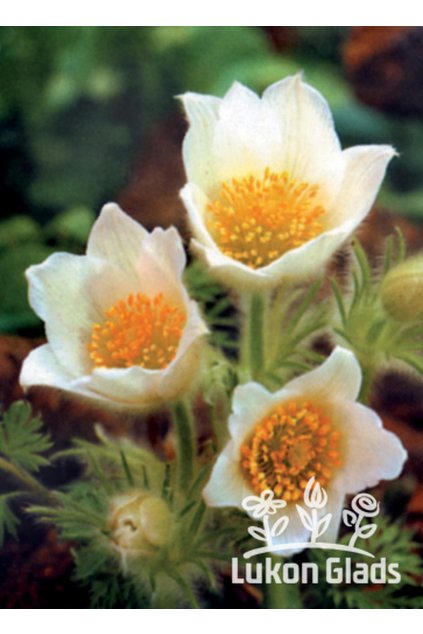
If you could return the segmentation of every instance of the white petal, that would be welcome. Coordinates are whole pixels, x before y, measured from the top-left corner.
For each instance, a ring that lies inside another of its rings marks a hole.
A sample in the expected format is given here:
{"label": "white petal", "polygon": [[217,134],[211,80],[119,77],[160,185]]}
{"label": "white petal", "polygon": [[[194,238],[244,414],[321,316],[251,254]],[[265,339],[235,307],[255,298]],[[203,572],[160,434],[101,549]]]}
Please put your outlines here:
{"label": "white petal", "polygon": [[253,493],[246,483],[240,471],[239,464],[239,459],[236,458],[237,454],[234,450],[234,445],[231,440],[217,459],[212,471],[210,479],[203,491],[203,496],[207,505],[214,507],[220,507],[233,506],[242,509],[242,500],[247,496]]}
{"label": "white petal", "polygon": [[88,354],[87,345],[90,339],[93,324],[104,318],[104,311],[120,298],[124,297],[131,292],[131,287],[127,285],[128,280],[122,277],[117,270],[107,262],[99,259],[56,252],[40,265],[31,266],[26,273],[29,284],[29,301],[35,312],[45,321],[47,338],[60,363],[76,376],[88,372],[91,365]]}
{"label": "white petal", "polygon": [[25,389],[35,385],[44,385],[66,390],[73,378],[59,362],[53,353],[50,344],[45,344],[31,351],[24,361],[22,367],[19,380],[21,385]]}
{"label": "white petal", "polygon": [[179,233],[173,226],[165,230],[156,227],[153,232],[147,235],[142,247],[137,265],[137,271],[139,282],[142,292],[148,296],[153,297],[159,293],[163,293],[167,302],[172,303],[182,308],[183,304],[187,302],[188,298],[181,279],[186,262],[186,256]]}
{"label": "white petal", "polygon": [[202,126],[206,129],[212,126],[218,117],[220,105],[222,100],[217,97],[191,92],[187,92],[179,97],[183,104],[188,121],[191,126],[201,128]]}
{"label": "white petal", "polygon": [[[359,221],[349,221],[336,228],[323,233],[300,247],[290,250],[269,265],[258,269],[253,269],[223,254],[213,242],[209,235],[206,242],[205,236],[206,230],[203,223],[201,231],[192,222],[193,215],[191,212],[190,217],[193,233],[199,238],[190,242],[195,253],[213,270],[213,274],[224,284],[239,287],[246,290],[251,290],[265,288],[273,288],[283,280],[294,280],[314,277],[321,272],[330,258],[351,234]],[[197,219],[198,227],[202,222],[199,213]]]}
{"label": "white petal", "polygon": [[217,98],[193,93],[187,93],[181,97],[190,125],[189,129],[183,141],[183,159],[188,181],[196,184],[206,191],[213,189],[216,185],[216,179],[215,166],[211,149],[213,144],[214,131],[218,116],[221,100]]}
{"label": "white petal", "polygon": [[[265,168],[272,163],[272,157],[280,145],[280,140],[278,136],[278,124],[271,108],[253,92],[236,81],[222,100],[219,111],[219,117],[214,132],[212,152],[218,182],[222,182],[227,180],[252,174],[263,174]],[[210,195],[208,189],[205,194]]]}
{"label": "white petal", "polygon": [[95,368],[91,374],[83,376],[73,382],[74,390],[92,394],[93,397],[101,398],[118,405],[137,408],[141,411],[156,408],[162,401],[158,392],[158,385],[160,381],[160,371],[147,370],[138,366],[134,366],[125,369],[117,368]]}
{"label": "white petal", "polygon": [[44,386],[62,390],[74,394],[80,398],[98,401],[98,399],[111,405],[109,399],[85,389],[84,385],[78,384],[79,380],[70,375],[66,370],[59,362],[54,354],[50,345],[46,344],[31,351],[24,361],[19,379],[20,383],[25,390],[33,386]]}
{"label": "white petal", "polygon": [[338,346],[325,361],[324,363],[315,369],[300,376],[290,381],[284,386],[284,390],[288,391],[292,394],[304,395],[305,398],[314,396],[320,401],[339,401],[343,398],[353,402],[357,397],[360,389],[361,381],[361,370],[355,355],[350,351]]}
{"label": "white petal", "polygon": [[[277,113],[284,133],[283,138],[285,143],[290,143],[295,146],[297,137],[307,131],[306,138],[311,138],[319,149],[327,145],[334,151],[340,149],[339,139],[335,131],[332,114],[328,103],[318,91],[302,80],[301,74],[297,74],[274,83],[264,91],[263,98]],[[295,147],[296,153],[301,148]]]}
{"label": "white petal", "polygon": [[[272,545],[275,546],[303,542],[308,542],[310,538],[310,533],[303,525],[298,515],[295,504],[289,504],[287,507],[279,511],[274,515],[270,517],[270,526],[273,526],[274,524],[280,517],[285,516],[289,518],[289,522],[284,532],[279,536],[272,538]],[[283,550],[275,552],[276,555],[285,556],[291,556],[301,551],[305,548],[300,546],[289,550]]]}
{"label": "white petal", "polygon": [[339,224],[349,220],[354,220],[356,226],[361,222],[371,209],[385,174],[388,163],[396,153],[392,146],[382,145],[371,145],[367,146],[356,146],[343,151],[342,156],[345,166],[344,178],[337,198],[334,203],[330,221],[333,226],[339,226]]}
{"label": "white petal", "polygon": [[190,302],[189,307],[188,319],[181,339],[175,359],[163,372],[162,382],[159,386],[159,392],[163,400],[169,401],[176,398],[190,387],[198,376],[199,369],[201,364],[204,338],[209,332],[205,323],[200,314],[197,304]]}
{"label": "white petal", "polygon": [[345,493],[336,489],[332,488],[328,491],[328,501],[325,507],[320,514],[323,515],[329,513],[333,514],[328,527],[324,534],[319,538],[319,541],[330,542],[334,543],[338,537],[345,497]]}
{"label": "white petal", "polygon": [[201,241],[193,239],[190,244],[193,251],[210,269],[215,277],[226,286],[235,287],[240,293],[244,290],[249,290],[274,286],[280,281],[280,279],[270,278],[262,273],[262,269],[254,270],[239,262],[225,255],[214,246],[211,248],[203,245]]}
{"label": "white petal", "polygon": [[217,250],[217,247],[205,225],[206,208],[208,203],[208,200],[203,191],[194,184],[187,184],[180,192],[180,196],[186,208],[190,225],[193,235],[197,237],[204,245]]}
{"label": "white petal", "polygon": [[280,132],[280,141],[279,164],[271,167],[275,169],[288,171],[292,177],[314,184],[319,184],[323,187],[325,196],[336,187],[336,182],[340,180],[343,171],[340,159],[340,143],[335,131],[331,112],[327,103],[320,93],[310,86],[303,82],[299,74],[285,79],[270,86],[263,94],[263,102],[267,104],[277,116]]}
{"label": "white petal", "polygon": [[333,229],[326,231],[299,247],[288,251],[278,259],[273,262],[269,265],[259,270],[262,276],[268,281],[268,285],[273,285],[282,279],[289,280],[303,279],[309,277],[314,277],[320,273],[331,257],[343,244],[355,229],[358,222],[350,220]]}
{"label": "white petal", "polygon": [[348,493],[355,493],[376,485],[381,480],[389,480],[398,477],[407,458],[407,454],[398,438],[383,428],[381,420],[374,411],[358,403],[346,403],[339,402],[333,407],[332,416],[340,425],[343,441],[342,459],[343,463],[332,483],[333,487]]}
{"label": "white petal", "polygon": [[242,443],[249,434],[260,421],[269,411],[273,406],[272,394],[259,384],[254,382],[250,382],[236,387],[233,394],[233,403],[232,408],[233,412],[229,419],[228,425],[231,436],[235,439],[237,446]]}
{"label": "white petal", "polygon": [[92,229],[87,246],[87,255],[102,258],[116,264],[123,273],[135,284],[138,280],[138,267],[142,245],[149,234],[142,226],[121,210],[119,206],[113,203],[105,205]]}

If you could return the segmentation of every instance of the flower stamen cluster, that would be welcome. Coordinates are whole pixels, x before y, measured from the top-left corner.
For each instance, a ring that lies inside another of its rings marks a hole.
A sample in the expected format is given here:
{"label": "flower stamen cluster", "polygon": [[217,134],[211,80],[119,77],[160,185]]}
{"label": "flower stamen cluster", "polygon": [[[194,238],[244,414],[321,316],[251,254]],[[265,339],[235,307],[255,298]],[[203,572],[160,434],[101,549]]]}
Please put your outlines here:
{"label": "flower stamen cluster", "polygon": [[277,173],[266,167],[262,179],[251,175],[241,178],[234,178],[221,184],[219,193],[216,199],[209,203],[207,209],[206,224],[217,245],[226,256],[233,258],[254,269],[268,265],[293,248],[298,247],[320,234],[324,228],[321,219],[325,212],[324,208],[318,203],[319,186],[295,180],[287,172]]}
{"label": "flower stamen cluster", "polygon": [[287,501],[295,501],[301,498],[310,478],[316,477],[323,486],[328,483],[335,469],[342,464],[339,447],[340,433],[334,427],[333,422],[311,403],[299,403],[291,401],[287,403],[279,405],[258,423],[251,437],[241,446],[241,469],[249,484],[257,494],[270,488],[277,497]]}
{"label": "flower stamen cluster", "polygon": [[98,323],[93,324],[91,340],[88,345],[90,357],[95,367],[118,367],[123,368],[137,365],[150,369],[162,369],[168,366],[175,356],[177,349],[186,321],[186,315],[176,307],[166,302],[162,293],[157,294],[153,299],[141,293],[129,295],[126,300],[120,300],[105,312],[106,319],[102,324]]}

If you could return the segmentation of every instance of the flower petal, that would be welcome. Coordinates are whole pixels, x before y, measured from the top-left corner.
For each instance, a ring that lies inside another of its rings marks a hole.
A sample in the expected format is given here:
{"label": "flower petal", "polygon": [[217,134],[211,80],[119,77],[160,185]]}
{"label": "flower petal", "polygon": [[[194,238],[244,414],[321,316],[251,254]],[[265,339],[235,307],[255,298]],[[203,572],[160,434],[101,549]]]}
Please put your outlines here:
{"label": "flower petal", "polygon": [[343,463],[333,480],[332,486],[347,493],[355,493],[376,485],[381,480],[389,480],[398,477],[407,458],[407,454],[398,438],[383,428],[381,419],[374,411],[358,403],[337,402],[332,411],[332,417],[337,419],[343,426],[339,429],[343,435],[343,452],[342,459]]}
{"label": "flower petal", "polygon": [[192,232],[202,243],[211,248],[217,250],[217,246],[207,230],[204,222],[208,200],[202,190],[194,184],[187,183],[180,192],[180,196],[186,208],[190,225]]}
{"label": "flower petal", "polygon": [[188,296],[181,280],[186,261],[185,253],[180,235],[173,226],[165,230],[161,228],[155,228],[152,233],[148,234],[140,250],[136,267],[139,281],[143,293],[152,298],[159,293],[163,293],[167,301],[181,307],[188,302]]}
{"label": "flower petal", "polygon": [[361,370],[355,355],[350,351],[342,347],[338,346],[325,361],[322,365],[290,381],[284,386],[284,390],[293,394],[303,395],[304,399],[314,395],[320,401],[338,401],[342,399],[353,401],[357,398],[361,383]]}
{"label": "flower petal", "polygon": [[242,500],[247,496],[253,494],[243,478],[239,468],[239,460],[236,459],[237,453],[234,449],[234,445],[231,440],[218,458],[213,468],[209,481],[203,491],[203,496],[207,505],[214,507],[220,507],[233,506],[242,509]]}
{"label": "flower petal", "polygon": [[20,383],[24,389],[28,388],[35,385],[43,385],[66,390],[74,378],[67,371],[59,362],[53,352],[50,344],[44,344],[31,351],[24,361],[22,367],[20,375]]}
{"label": "flower petal", "polygon": [[135,285],[139,278],[139,270],[138,266],[140,261],[141,246],[149,234],[141,225],[123,212],[117,204],[109,203],[103,207],[97,220],[92,228],[87,247],[87,255],[104,259],[116,264],[119,268]]}
{"label": "flower petal", "polygon": [[288,171],[292,177],[314,184],[318,183],[323,190],[323,194],[326,200],[343,176],[343,170],[340,160],[341,150],[339,140],[334,128],[333,118],[327,102],[318,91],[302,81],[302,75],[298,74],[271,85],[263,94],[263,102],[268,105],[277,117],[280,131],[279,138],[279,150],[278,164],[272,165],[273,169],[280,171]]}
{"label": "flower petal", "polygon": [[183,159],[188,181],[196,184],[206,191],[213,189],[216,185],[216,173],[213,155],[211,151],[221,100],[214,97],[201,95],[194,93],[187,93],[181,96],[190,127],[183,141]]}
{"label": "flower petal", "polygon": [[335,227],[347,221],[354,222],[353,230],[361,222],[371,209],[385,174],[388,163],[396,154],[395,150],[389,145],[369,145],[367,146],[356,146],[343,151],[342,156],[345,165],[344,178],[332,209],[330,223]]}
{"label": "flower petal", "polygon": [[328,492],[328,500],[326,505],[320,514],[321,515],[331,514],[332,516],[331,520],[327,529],[318,540],[320,541],[335,543],[339,533],[339,529],[342,517],[342,513],[345,499],[345,493],[334,488],[331,488]]}
{"label": "flower petal", "polygon": [[88,372],[91,366],[87,349],[87,344],[91,334],[92,325],[104,318],[104,311],[120,298],[124,297],[134,289],[127,285],[128,281],[109,263],[103,260],[64,253],[55,253],[40,265],[31,266],[26,273],[29,284],[29,302],[36,313],[45,323],[47,338],[59,362],[76,376]]}
{"label": "flower petal", "polygon": [[232,408],[233,412],[229,419],[228,427],[231,435],[236,441],[237,445],[242,443],[248,435],[272,407],[273,403],[273,399],[272,394],[259,384],[254,382],[250,382],[236,387],[233,394],[233,403]]}
{"label": "flower petal", "polygon": [[[277,119],[271,108],[252,91],[236,81],[221,101],[219,112],[219,117],[214,132],[213,145],[211,149],[214,161],[217,182],[223,182],[227,180],[253,174],[262,174],[265,168],[271,163],[270,156],[280,148]],[[213,193],[206,189],[207,196]]]}
{"label": "flower petal", "polygon": [[258,270],[267,281],[267,285],[271,286],[281,279],[288,279],[293,280],[314,277],[320,273],[334,253],[341,247],[354,230],[357,224],[351,220],[335,228],[322,233],[315,238],[294,249],[288,251],[279,258],[266,267]]}
{"label": "flower petal", "polygon": [[189,215],[194,235],[198,238],[191,241],[192,250],[212,269],[214,275],[224,284],[251,290],[263,288],[272,288],[279,284],[281,279],[290,280],[305,279],[309,277],[314,277],[322,270],[336,250],[340,248],[356,227],[359,221],[351,220],[344,223],[338,227],[327,231],[299,247],[288,251],[268,266],[257,269],[253,269],[223,254],[218,248],[209,235],[205,236],[207,232],[201,218],[201,212],[197,211],[195,219],[192,206]]}
{"label": "flower petal", "polygon": [[[294,504],[289,504],[288,506],[269,518],[269,523],[272,528],[278,519],[283,516],[288,517],[289,521],[286,528],[282,534],[272,538],[272,546],[281,546],[287,544],[295,544],[303,542],[308,542],[310,537],[310,532],[305,528],[300,519]],[[285,550],[276,551],[275,554],[282,556],[291,556],[303,550],[304,546],[300,546]]]}

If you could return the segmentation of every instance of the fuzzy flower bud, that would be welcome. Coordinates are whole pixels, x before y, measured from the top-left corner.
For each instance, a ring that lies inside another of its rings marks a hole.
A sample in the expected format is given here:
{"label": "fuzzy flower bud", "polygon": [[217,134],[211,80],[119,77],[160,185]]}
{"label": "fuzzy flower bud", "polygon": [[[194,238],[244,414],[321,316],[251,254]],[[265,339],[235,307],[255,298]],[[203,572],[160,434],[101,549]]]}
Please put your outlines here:
{"label": "fuzzy flower bud", "polygon": [[159,548],[167,544],[170,538],[171,520],[171,513],[167,504],[163,499],[153,496],[143,491],[135,490],[119,495],[111,500],[108,524],[112,534],[112,540],[119,551],[124,555],[141,555],[148,556],[153,554]]}
{"label": "fuzzy flower bud", "polygon": [[389,315],[402,322],[413,321],[423,317],[423,255],[418,255],[403,262],[389,271],[384,280],[381,291],[382,304]]}

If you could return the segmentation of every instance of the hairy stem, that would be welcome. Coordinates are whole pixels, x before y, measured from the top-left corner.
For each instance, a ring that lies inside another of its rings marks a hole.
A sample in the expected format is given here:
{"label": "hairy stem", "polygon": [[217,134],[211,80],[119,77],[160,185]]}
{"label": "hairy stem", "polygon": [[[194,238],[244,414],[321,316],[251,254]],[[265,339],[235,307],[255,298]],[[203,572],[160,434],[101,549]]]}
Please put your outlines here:
{"label": "hairy stem", "polygon": [[[263,586],[264,607],[268,609],[301,609],[303,606],[300,591],[299,584],[284,584],[270,583]],[[280,563],[282,558],[278,557],[272,556],[273,563]]]}
{"label": "hairy stem", "polygon": [[186,490],[193,476],[195,457],[195,438],[194,427],[191,413],[189,407],[183,402],[179,400],[172,408],[172,417],[176,436],[178,467],[178,484],[181,490]]}
{"label": "hairy stem", "polygon": [[254,293],[248,299],[248,303],[246,308],[242,346],[242,366],[248,377],[257,380],[262,372],[265,361],[265,323],[266,297],[264,294]]}
{"label": "hairy stem", "polygon": [[0,458],[0,469],[6,472],[16,479],[30,491],[49,498],[52,496],[51,492],[46,488],[26,470],[16,465],[1,457]]}

